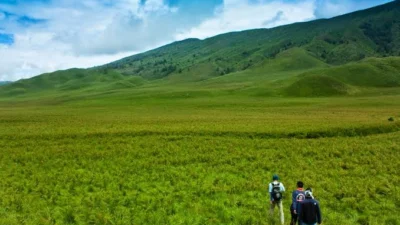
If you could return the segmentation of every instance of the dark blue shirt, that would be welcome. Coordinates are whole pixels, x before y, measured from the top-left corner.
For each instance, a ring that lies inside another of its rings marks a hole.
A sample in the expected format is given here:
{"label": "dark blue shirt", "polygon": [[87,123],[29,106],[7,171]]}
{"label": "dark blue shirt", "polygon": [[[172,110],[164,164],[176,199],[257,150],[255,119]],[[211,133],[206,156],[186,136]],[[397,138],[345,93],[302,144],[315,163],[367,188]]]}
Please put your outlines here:
{"label": "dark blue shirt", "polygon": [[298,204],[303,201],[305,200],[305,193],[303,189],[301,188],[302,189],[298,189],[292,192],[292,200],[291,209],[294,210],[298,208]]}
{"label": "dark blue shirt", "polygon": [[300,202],[298,210],[299,221],[309,224],[314,224],[316,223],[321,224],[322,220],[322,218],[320,209],[319,202],[314,199],[306,198],[304,201]]}

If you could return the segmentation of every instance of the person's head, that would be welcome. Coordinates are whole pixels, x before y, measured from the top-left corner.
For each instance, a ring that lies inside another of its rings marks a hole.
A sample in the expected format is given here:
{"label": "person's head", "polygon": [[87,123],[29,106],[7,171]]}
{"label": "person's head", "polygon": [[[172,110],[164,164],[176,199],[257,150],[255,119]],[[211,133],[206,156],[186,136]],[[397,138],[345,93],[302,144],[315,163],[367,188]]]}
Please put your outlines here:
{"label": "person's head", "polygon": [[305,195],[306,199],[312,199],[313,197],[312,189],[311,188],[307,188],[305,192]]}
{"label": "person's head", "polygon": [[273,181],[278,181],[279,180],[279,176],[275,174],[274,174],[272,178]]}
{"label": "person's head", "polygon": [[304,183],[302,181],[298,181],[297,184],[297,188],[303,188],[304,187]]}

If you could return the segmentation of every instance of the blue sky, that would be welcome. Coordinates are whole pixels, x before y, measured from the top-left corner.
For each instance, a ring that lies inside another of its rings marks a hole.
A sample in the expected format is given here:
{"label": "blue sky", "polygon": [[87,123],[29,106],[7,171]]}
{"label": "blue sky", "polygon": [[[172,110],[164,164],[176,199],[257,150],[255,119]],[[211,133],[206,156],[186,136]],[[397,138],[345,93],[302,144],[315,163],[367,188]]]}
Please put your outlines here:
{"label": "blue sky", "polygon": [[174,41],[192,37],[199,38],[206,38],[222,33],[263,27],[268,28],[291,23],[331,17],[389,2],[390,0],[243,0],[0,0],[0,80],[16,80],[30,77],[46,72],[75,67],[89,67],[102,64]]}

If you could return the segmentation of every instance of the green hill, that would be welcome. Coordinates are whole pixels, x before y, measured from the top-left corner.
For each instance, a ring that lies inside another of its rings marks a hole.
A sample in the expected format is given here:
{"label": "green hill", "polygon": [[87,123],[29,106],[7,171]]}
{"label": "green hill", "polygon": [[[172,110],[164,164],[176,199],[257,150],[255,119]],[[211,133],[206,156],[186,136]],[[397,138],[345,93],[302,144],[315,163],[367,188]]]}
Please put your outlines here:
{"label": "green hill", "polygon": [[0,81],[0,86],[5,85],[10,83],[12,82],[6,81]]}
{"label": "green hill", "polygon": [[359,92],[353,87],[370,88],[396,88],[400,87],[400,57],[388,57],[386,58],[369,58],[353,63],[346,64],[346,65],[314,70],[306,72],[297,76],[297,80],[285,89],[285,93],[291,96],[299,96],[308,97],[340,95],[346,95]]}
{"label": "green hill", "polygon": [[351,63],[341,66],[324,69],[310,71],[305,73],[299,76],[318,75],[323,75],[331,77],[348,84],[356,86],[369,87],[400,87],[400,57],[389,57],[387,58],[368,58],[356,63]]}
{"label": "green hill", "polygon": [[140,54],[132,56],[98,67],[87,69],[73,69],[46,74],[0,87],[0,96],[11,98],[46,96],[54,97],[70,95],[92,94],[124,90],[141,93],[152,91],[159,93],[178,91],[203,91],[210,92],[221,90],[219,94],[237,92],[274,95],[310,96],[345,95],[353,92],[360,85],[364,92],[366,87],[382,88],[399,87],[399,69],[396,63],[399,61],[400,49],[400,1],[396,1],[369,9],[333,18],[293,24],[270,29],[259,29],[223,34],[203,40],[189,39],[177,42]]}
{"label": "green hill", "polygon": [[287,94],[292,96],[311,97],[327,96],[342,95],[350,94],[351,88],[343,82],[339,81],[332,77],[321,75],[314,75],[303,77],[291,85],[286,89]]}

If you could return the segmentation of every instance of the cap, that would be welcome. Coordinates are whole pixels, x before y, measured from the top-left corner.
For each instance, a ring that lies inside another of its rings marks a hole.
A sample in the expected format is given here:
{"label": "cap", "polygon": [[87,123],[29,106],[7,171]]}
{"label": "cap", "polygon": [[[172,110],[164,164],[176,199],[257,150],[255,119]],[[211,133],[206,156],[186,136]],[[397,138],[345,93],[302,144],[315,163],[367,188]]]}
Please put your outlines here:
{"label": "cap", "polygon": [[313,198],[313,194],[311,190],[306,190],[305,192],[305,196],[309,198]]}

